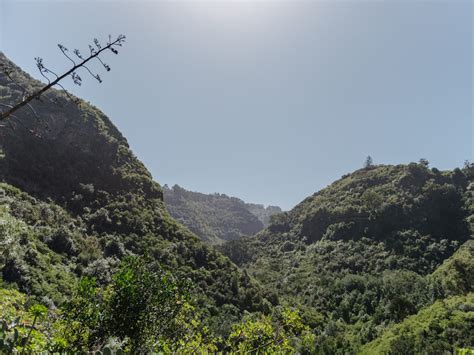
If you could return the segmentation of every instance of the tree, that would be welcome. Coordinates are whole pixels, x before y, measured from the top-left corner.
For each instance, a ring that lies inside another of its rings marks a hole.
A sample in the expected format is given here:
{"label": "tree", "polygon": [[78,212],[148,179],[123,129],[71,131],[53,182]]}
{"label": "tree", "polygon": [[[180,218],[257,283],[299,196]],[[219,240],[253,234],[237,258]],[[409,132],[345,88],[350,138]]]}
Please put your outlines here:
{"label": "tree", "polygon": [[0,271],[4,268],[6,263],[14,256],[17,251],[19,236],[26,228],[25,224],[10,214],[9,206],[5,205],[0,205],[0,210]]}
{"label": "tree", "polygon": [[469,179],[473,179],[474,177],[474,163],[472,163],[468,160],[465,160],[463,170],[466,175]]}
{"label": "tree", "polygon": [[168,338],[179,332],[173,320],[177,317],[189,296],[188,290],[189,286],[186,280],[175,279],[170,273],[162,270],[159,265],[148,263],[145,258],[129,257],[123,261],[120,269],[114,277],[112,285],[113,292],[108,303],[109,322],[108,327],[111,335],[122,337],[128,337],[131,341],[134,349],[139,349],[155,342],[161,337]]}
{"label": "tree", "polygon": [[[25,106],[29,108],[37,118],[36,112],[29,102],[35,99],[40,99],[44,93],[54,86],[58,86],[63,89],[70,99],[73,99],[60,83],[64,78],[71,77],[74,83],[80,86],[82,83],[82,79],[77,72],[79,69],[83,69],[101,84],[102,80],[99,74],[95,74],[85,65],[95,59],[98,60],[107,71],[111,70],[110,66],[101,60],[100,55],[105,51],[109,50],[118,55],[117,46],[122,46],[126,37],[120,34],[114,41],[109,34],[109,39],[105,46],[101,45],[98,39],[94,39],[94,45],[89,45],[90,54],[85,58],[77,48],[73,50],[74,55],[80,60],[77,64],[68,54],[69,50],[61,44],[58,44],[59,49],[65,57],[73,63],[73,66],[63,74],[58,75],[50,69],[45,66],[41,57],[35,57],[37,67],[41,74],[49,83],[38,90],[31,92],[13,78],[13,69],[4,63],[0,63],[0,71],[22,91],[22,98],[18,103],[11,105],[0,103],[0,105],[8,108],[0,114],[0,123],[10,117],[18,120],[14,113]],[[56,77],[51,81],[51,76]]]}
{"label": "tree", "polygon": [[366,159],[364,164],[364,168],[369,168],[373,166],[373,160],[371,156],[369,154]]}
{"label": "tree", "polygon": [[[111,337],[116,337],[125,342],[135,352],[146,352],[150,350],[160,351],[164,348],[177,347],[177,350],[186,348],[184,344],[177,344],[181,336],[196,345],[203,346],[202,342],[207,337],[207,330],[200,326],[193,326],[197,320],[191,318],[195,312],[189,304],[190,296],[190,283],[185,279],[175,278],[171,273],[162,269],[160,265],[145,257],[129,256],[122,261],[118,271],[113,277],[112,283],[105,288],[100,288],[95,279],[84,278],[80,281],[76,293],[63,308],[63,321],[68,325],[63,331],[65,340],[69,345],[64,349],[58,350],[79,351],[85,351],[95,348],[100,348]],[[214,348],[211,340],[210,348]]]}
{"label": "tree", "polygon": [[63,349],[54,349],[58,351],[71,350],[78,351],[87,350],[93,347],[97,342],[105,337],[105,331],[102,326],[101,321],[104,317],[106,305],[103,292],[99,288],[95,279],[86,277],[79,281],[75,294],[73,295],[63,307],[62,321],[68,326],[62,329],[62,335],[66,341]]}
{"label": "tree", "polygon": [[363,202],[365,202],[365,205],[371,213],[375,213],[379,209],[383,202],[383,198],[380,194],[373,190],[367,190],[363,193],[362,198]]}
{"label": "tree", "polygon": [[427,169],[429,166],[429,161],[426,159],[422,158],[419,160],[419,164],[420,164],[426,167]]}
{"label": "tree", "polygon": [[53,330],[46,321],[48,316],[48,309],[43,305],[35,303],[25,295],[13,289],[6,289],[0,288],[0,354],[25,353],[38,353],[44,350],[48,337],[48,333]]}
{"label": "tree", "polygon": [[265,354],[284,353],[308,353],[313,349],[315,344],[315,337],[308,326],[304,324],[298,311],[288,308],[278,307],[273,310],[272,315],[268,315],[250,314],[244,317],[242,321],[233,326],[232,331],[227,340],[227,349],[232,353]]}

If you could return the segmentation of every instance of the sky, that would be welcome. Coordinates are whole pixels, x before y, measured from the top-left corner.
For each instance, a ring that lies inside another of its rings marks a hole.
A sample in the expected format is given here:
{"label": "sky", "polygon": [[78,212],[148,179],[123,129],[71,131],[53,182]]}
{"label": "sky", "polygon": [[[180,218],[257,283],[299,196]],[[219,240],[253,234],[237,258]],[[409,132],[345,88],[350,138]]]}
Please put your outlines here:
{"label": "sky", "polygon": [[0,0],[0,50],[26,71],[39,79],[33,58],[39,56],[55,71],[67,70],[69,63],[59,52],[57,43],[86,52],[94,37],[105,41],[109,35],[126,34],[127,41],[117,57],[111,53],[103,57],[113,70],[105,72],[98,66],[93,67],[104,79],[101,85],[82,72],[84,82],[81,88],[66,82],[66,87],[105,112],[126,137],[133,151],[144,163],[158,182],[207,193],[218,192],[241,198],[248,202],[276,205],[288,210],[308,196],[345,174],[361,167],[369,154],[376,164],[403,164],[424,158],[439,169],[451,169],[473,159],[473,89],[472,56],[473,6],[471,0],[372,0],[368,1],[346,0],[307,1],[289,0],[218,0],[116,1]]}

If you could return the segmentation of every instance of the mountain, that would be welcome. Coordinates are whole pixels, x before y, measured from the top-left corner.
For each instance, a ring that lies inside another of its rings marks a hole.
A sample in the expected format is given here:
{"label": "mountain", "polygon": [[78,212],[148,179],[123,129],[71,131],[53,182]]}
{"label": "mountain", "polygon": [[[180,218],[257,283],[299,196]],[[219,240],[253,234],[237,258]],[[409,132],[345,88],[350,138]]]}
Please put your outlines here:
{"label": "mountain", "polygon": [[260,204],[246,203],[246,205],[249,211],[257,217],[263,224],[266,229],[270,223],[270,221],[272,216],[283,212],[281,208],[277,206],[274,206],[270,205],[266,207],[263,206],[265,205]]}
{"label": "mountain", "polygon": [[[26,108],[0,126],[0,352],[117,352],[207,353],[220,351],[237,353],[394,354],[446,353],[474,347],[474,279],[474,164],[447,172],[429,168],[426,161],[404,165],[369,166],[346,175],[303,201],[290,211],[272,215],[265,229],[262,220],[271,212],[227,196],[192,193],[180,188],[162,189],[131,150],[125,138],[102,112],[84,101],[72,102],[62,92],[51,90],[35,106],[37,117]],[[18,102],[22,93],[19,86],[0,75],[0,104]],[[15,79],[20,85],[32,89],[40,85],[0,54],[0,62],[13,66]],[[215,247],[207,244],[189,230],[194,223],[211,244],[229,240]],[[191,226],[185,227],[170,216],[169,210]],[[166,206],[168,190],[172,201]]]}
{"label": "mountain", "polygon": [[199,236],[202,240],[212,244],[221,244],[227,241],[236,240],[245,235],[249,236],[257,233],[262,230],[269,219],[271,215],[282,212],[279,207],[270,206],[266,208],[263,205],[251,204],[246,203],[240,199],[222,194],[206,194],[188,191],[176,184],[170,189],[165,185],[163,190],[164,192],[164,200],[170,215],[178,221],[186,226],[194,233]]}
{"label": "mountain", "polygon": [[[67,99],[63,92],[51,90],[34,104],[38,118],[25,108],[0,129],[0,178],[2,182],[0,191],[2,220],[9,222],[1,225],[3,235],[1,268],[3,284],[16,286],[23,292],[57,305],[61,304],[71,293],[77,279],[84,276],[93,276],[103,283],[107,283],[122,258],[128,255],[147,255],[171,270],[176,275],[191,279],[196,288],[196,294],[204,311],[213,315],[212,319],[220,319],[221,309],[226,309],[227,322],[237,319],[243,311],[267,310],[270,304],[262,290],[248,275],[242,272],[227,258],[211,247],[203,244],[196,236],[169,216],[163,201],[163,190],[131,150],[126,140],[109,119],[100,110],[81,100],[75,103]],[[19,87],[4,76],[0,76],[0,99],[2,104],[11,104],[20,100],[22,92]],[[16,81],[31,90],[42,85],[27,75],[0,53],[0,62],[13,68]],[[215,320],[221,330],[223,320]]]}
{"label": "mountain", "polygon": [[[442,299],[450,295],[449,289],[461,289],[463,295],[472,292],[471,268],[463,271],[457,259],[447,260],[465,243],[473,237],[469,224],[474,216],[473,189],[474,168],[471,164],[462,169],[441,172],[435,168],[430,169],[424,164],[413,163],[396,166],[384,165],[367,167],[349,174],[301,202],[292,210],[276,216],[269,227],[254,236],[225,244],[222,249],[231,259],[246,270],[268,289],[275,290],[283,304],[298,305],[319,335],[319,352],[357,352],[361,346],[381,336],[386,328],[431,305],[435,299]],[[453,285],[443,288],[430,274],[445,276]],[[473,249],[467,246],[460,251],[464,260],[474,257]]]}
{"label": "mountain", "polygon": [[442,293],[443,297],[413,315],[408,317],[398,324],[391,325],[378,337],[361,348],[360,353],[402,353],[406,354],[452,352],[453,346],[462,348],[466,344],[474,344],[474,289],[474,240],[469,240],[457,252],[443,263],[430,277],[434,284],[437,291]]}

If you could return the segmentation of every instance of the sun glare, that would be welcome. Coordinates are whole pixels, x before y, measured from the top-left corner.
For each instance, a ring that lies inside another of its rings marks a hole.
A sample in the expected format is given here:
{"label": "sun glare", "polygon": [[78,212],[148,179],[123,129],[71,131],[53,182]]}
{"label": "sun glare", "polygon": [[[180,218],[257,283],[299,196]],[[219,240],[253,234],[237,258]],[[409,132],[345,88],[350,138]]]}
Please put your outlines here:
{"label": "sun glare", "polygon": [[263,0],[232,0],[210,1],[200,1],[196,0],[187,2],[188,7],[190,12],[200,20],[214,26],[221,31],[235,31],[239,32],[246,31],[254,31],[272,26],[278,25],[280,16],[283,14],[279,5],[284,2],[274,2]]}

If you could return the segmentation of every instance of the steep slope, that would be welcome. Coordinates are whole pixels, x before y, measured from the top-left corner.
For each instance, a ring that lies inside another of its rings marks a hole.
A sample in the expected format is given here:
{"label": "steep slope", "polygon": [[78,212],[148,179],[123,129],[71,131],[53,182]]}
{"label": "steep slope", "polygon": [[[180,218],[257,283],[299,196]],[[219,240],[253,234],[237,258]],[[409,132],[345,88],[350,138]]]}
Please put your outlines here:
{"label": "steep slope", "polygon": [[437,301],[432,305],[409,317],[401,323],[391,327],[375,340],[361,348],[359,354],[430,354],[455,353],[456,349],[472,349],[474,342],[473,324],[474,320],[474,292],[467,295],[451,297],[445,300]]}
{"label": "steep slope", "polygon": [[436,286],[437,292],[441,294],[442,297],[447,297],[457,295],[463,295],[474,292],[474,240],[472,239],[464,244],[449,258],[444,261],[430,276],[431,280]]}
{"label": "steep slope", "polygon": [[281,208],[277,206],[274,206],[270,205],[266,207],[263,206],[265,205],[260,204],[246,203],[246,206],[250,212],[256,216],[263,224],[266,229],[270,223],[271,217],[276,214],[282,213],[283,212]]}
{"label": "steep slope", "polygon": [[[474,170],[472,165],[460,170],[442,172],[413,163],[408,165],[369,167],[350,174],[304,200],[291,211],[275,216],[269,227],[254,237],[228,243],[221,248],[236,262],[243,266],[265,286],[276,291],[284,303],[298,304],[305,312],[307,318],[321,333],[319,341],[321,351],[330,353],[339,349],[355,351],[363,344],[377,337],[387,325],[399,322],[409,315],[431,304],[435,297],[442,297],[436,290],[440,284],[427,276],[456,251],[471,235],[467,221],[472,207],[471,190]],[[466,247],[462,253],[472,254],[472,249]]]}
{"label": "steep slope", "polygon": [[[244,310],[267,309],[268,305],[261,290],[251,279],[217,251],[205,245],[195,236],[172,219],[164,207],[162,190],[139,160],[131,152],[126,140],[102,112],[81,100],[76,104],[65,99],[64,94],[54,90],[47,93],[41,102],[34,102],[38,120],[25,108],[18,115],[18,120],[10,120],[11,126],[0,127],[0,145],[2,153],[0,161],[0,177],[6,184],[2,187],[8,198],[3,201],[5,216],[11,216],[28,231],[27,243],[18,245],[19,252],[5,260],[2,270],[4,282],[19,284],[22,291],[35,293],[39,297],[48,296],[59,302],[71,282],[65,281],[59,285],[54,278],[74,279],[93,269],[99,278],[113,268],[114,261],[127,254],[148,254],[174,270],[178,274],[191,278],[197,286],[201,305],[215,316],[220,312],[216,307],[227,305],[227,313],[237,316]],[[28,256],[28,245],[36,245],[35,249],[41,256],[40,260],[53,259],[60,276],[48,277],[38,286],[36,275],[46,270],[47,261],[37,264],[37,258]],[[16,103],[22,92],[4,76],[0,76],[0,103]],[[37,88],[40,84],[21,71],[1,53],[0,60],[14,68],[16,78],[24,87]],[[66,234],[59,237],[60,243],[73,244],[74,248],[67,251],[67,246],[56,247],[48,238],[56,232]],[[43,213],[61,215],[50,220],[44,218]],[[39,228],[43,223],[46,230]]]}
{"label": "steep slope", "polygon": [[243,201],[237,198],[228,196],[224,194],[206,194],[188,191],[178,185],[168,188],[165,184],[164,191],[164,200],[168,210],[172,217],[186,226],[203,240],[212,244],[220,244],[226,241],[235,240],[245,235],[252,235],[257,233],[264,228],[263,221],[267,220],[269,216],[277,211],[282,212],[278,207],[270,207],[266,209],[261,205],[247,204]]}
{"label": "steep slope", "polygon": [[375,353],[394,354],[402,353],[407,354],[453,352],[458,348],[465,348],[472,349],[474,345],[474,240],[468,240],[455,254],[449,258],[429,276],[438,300],[397,324],[392,325],[375,339],[360,349],[361,354]]}
{"label": "steep slope", "polygon": [[0,268],[3,281],[9,284],[15,284],[26,293],[36,295],[47,303],[53,302],[60,305],[70,294],[76,278],[74,270],[83,266],[82,259],[86,264],[89,260],[100,257],[100,250],[97,239],[88,238],[83,232],[84,224],[72,218],[65,210],[54,204],[39,201],[16,188],[4,183],[0,183]]}

